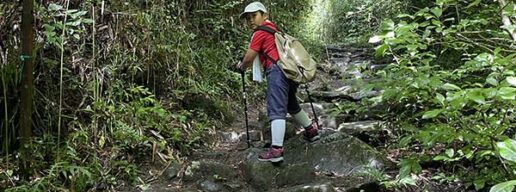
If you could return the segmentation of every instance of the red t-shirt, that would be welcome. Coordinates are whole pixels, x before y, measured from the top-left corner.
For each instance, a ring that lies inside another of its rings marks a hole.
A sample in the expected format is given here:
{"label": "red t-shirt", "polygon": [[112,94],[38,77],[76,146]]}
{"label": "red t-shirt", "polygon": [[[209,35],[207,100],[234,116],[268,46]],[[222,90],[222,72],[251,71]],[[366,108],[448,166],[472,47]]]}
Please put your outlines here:
{"label": "red t-shirt", "polygon": [[[279,55],[276,47],[274,35],[262,30],[258,30],[253,33],[249,47],[249,48],[259,53],[259,57],[260,61],[265,68],[267,69],[271,67],[273,62],[273,61],[263,54],[266,54],[275,61],[279,60]],[[265,26],[275,30],[277,30],[276,25],[270,21],[268,20],[267,20],[262,23],[262,26]]]}

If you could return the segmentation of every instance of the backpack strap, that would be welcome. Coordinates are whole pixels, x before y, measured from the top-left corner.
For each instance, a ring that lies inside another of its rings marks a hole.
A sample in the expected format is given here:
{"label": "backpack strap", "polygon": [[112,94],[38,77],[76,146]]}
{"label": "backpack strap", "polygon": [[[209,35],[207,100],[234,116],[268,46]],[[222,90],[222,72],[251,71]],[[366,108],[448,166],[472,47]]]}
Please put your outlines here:
{"label": "backpack strap", "polygon": [[257,28],[253,31],[255,32],[259,30],[265,31],[273,35],[277,32],[277,31],[273,29],[266,26],[259,25],[261,26],[257,26]]}
{"label": "backpack strap", "polygon": [[[259,25],[261,26],[257,26],[257,28],[253,31],[255,32],[261,30],[267,32],[272,35],[274,36],[277,31],[273,29],[266,26]],[[276,60],[272,59],[272,57],[271,57],[267,54],[266,54],[262,51],[261,53],[264,55],[270,60],[274,63],[277,63],[279,60],[280,59]]]}

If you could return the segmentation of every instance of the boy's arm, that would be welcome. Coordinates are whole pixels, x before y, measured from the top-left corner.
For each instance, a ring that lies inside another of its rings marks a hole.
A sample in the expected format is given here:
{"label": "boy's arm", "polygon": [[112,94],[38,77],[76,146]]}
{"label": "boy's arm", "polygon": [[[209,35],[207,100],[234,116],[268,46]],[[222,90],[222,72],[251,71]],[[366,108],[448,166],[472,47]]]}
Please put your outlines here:
{"label": "boy's arm", "polygon": [[248,49],[244,57],[242,62],[237,66],[239,69],[244,70],[252,66],[253,61],[254,59],[258,54],[258,52],[257,52],[252,49],[248,48]]}

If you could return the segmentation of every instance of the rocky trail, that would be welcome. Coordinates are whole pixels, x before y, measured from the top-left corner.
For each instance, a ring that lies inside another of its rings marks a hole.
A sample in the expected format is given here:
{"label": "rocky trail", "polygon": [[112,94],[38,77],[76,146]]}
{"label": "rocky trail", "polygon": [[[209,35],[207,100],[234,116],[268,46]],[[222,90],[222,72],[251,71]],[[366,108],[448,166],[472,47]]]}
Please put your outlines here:
{"label": "rocky trail", "polygon": [[[301,131],[291,118],[287,118],[287,132],[285,138],[285,161],[277,164],[257,161],[257,154],[266,148],[270,139],[270,132],[265,112],[265,105],[249,107],[249,124],[252,147],[247,149],[244,113],[231,125],[218,130],[214,147],[195,152],[183,165],[176,163],[170,164],[157,181],[145,188],[149,191],[205,191],[209,192],[244,191],[287,191],[291,192],[374,191],[380,190],[375,177],[383,171],[394,167],[393,163],[387,159],[386,155],[377,150],[373,146],[381,144],[381,135],[389,133],[381,121],[376,120],[375,115],[365,114],[357,115],[342,109],[342,113],[334,113],[341,103],[355,103],[378,94],[378,90],[366,90],[359,88],[357,77],[367,78],[364,72],[372,71],[385,66],[382,62],[376,61],[372,57],[373,49],[359,48],[327,46],[325,62],[320,64],[317,78],[309,87],[321,128],[322,139],[310,144],[303,140]],[[304,88],[300,86],[298,93],[302,106],[307,112],[312,113]]]}

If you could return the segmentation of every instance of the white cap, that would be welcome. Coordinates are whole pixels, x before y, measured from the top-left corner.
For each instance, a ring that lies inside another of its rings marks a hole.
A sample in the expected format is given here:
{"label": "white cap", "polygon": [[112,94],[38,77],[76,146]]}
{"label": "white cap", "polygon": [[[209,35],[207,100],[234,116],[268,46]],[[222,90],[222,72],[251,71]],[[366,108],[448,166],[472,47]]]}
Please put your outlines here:
{"label": "white cap", "polygon": [[258,2],[254,2],[252,3],[251,3],[245,7],[244,12],[240,14],[240,18],[242,18],[248,13],[250,13],[258,11],[264,11],[262,12],[267,13],[267,11],[265,7],[262,3]]}

